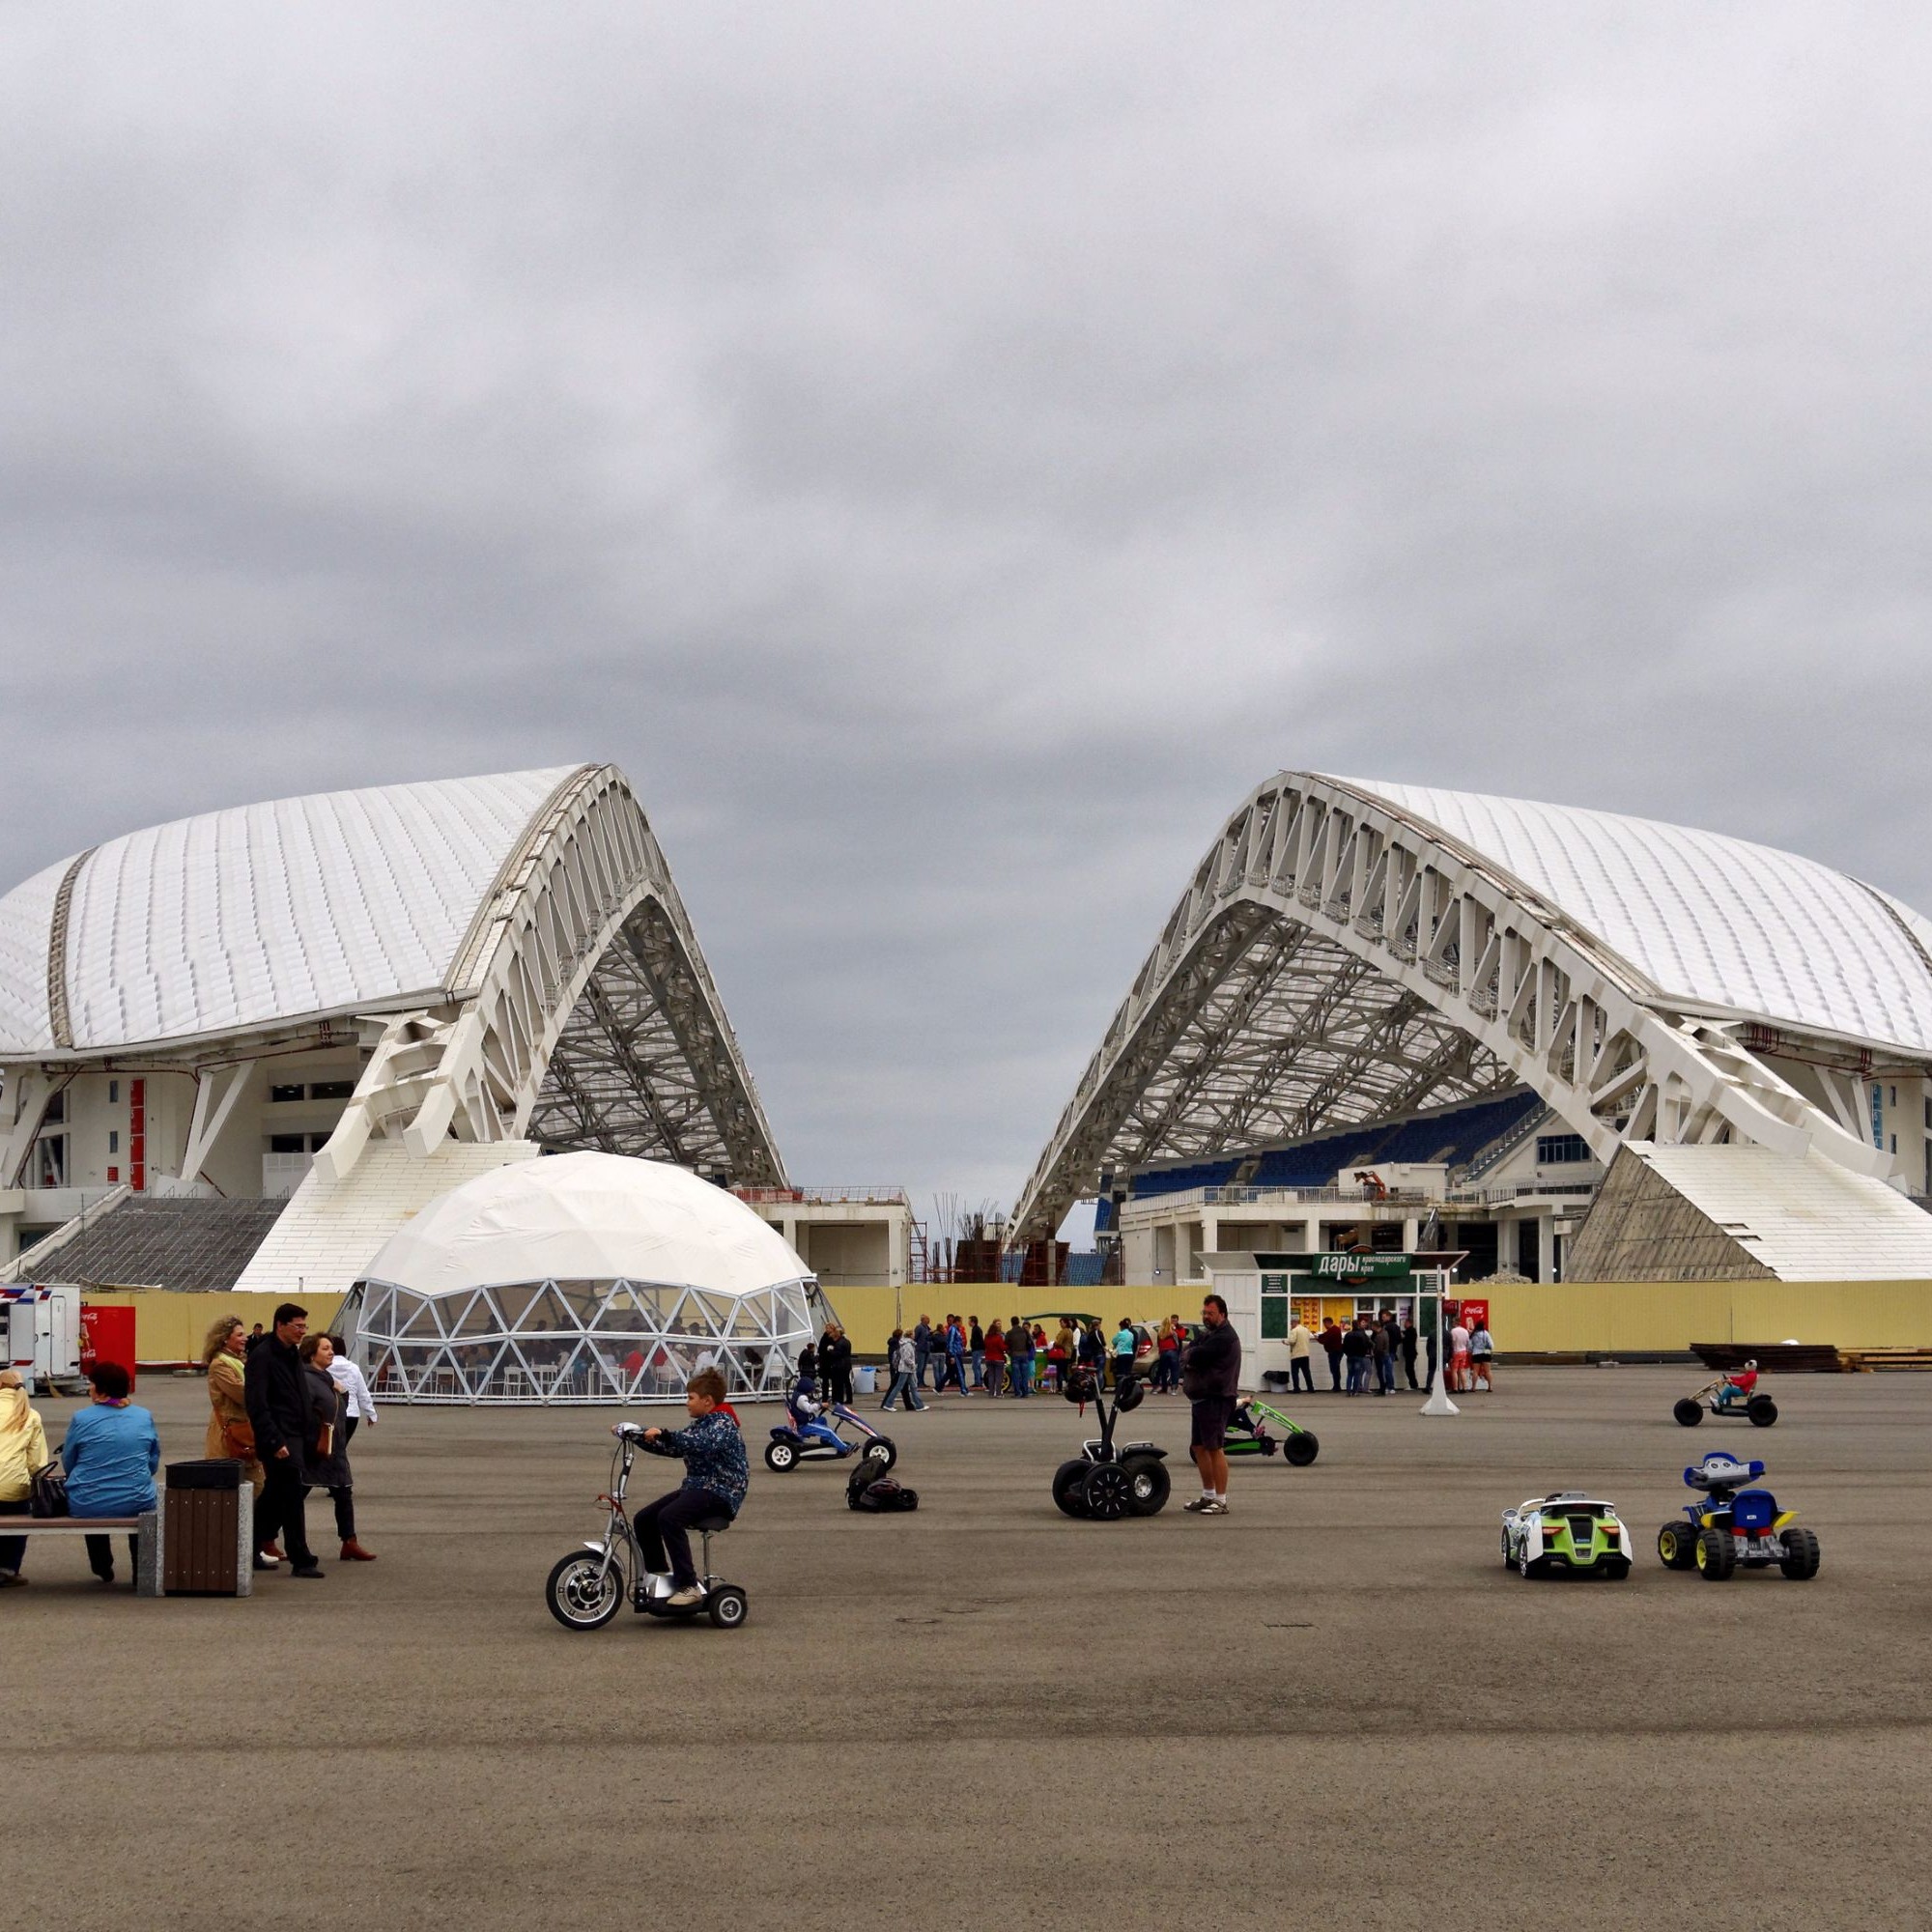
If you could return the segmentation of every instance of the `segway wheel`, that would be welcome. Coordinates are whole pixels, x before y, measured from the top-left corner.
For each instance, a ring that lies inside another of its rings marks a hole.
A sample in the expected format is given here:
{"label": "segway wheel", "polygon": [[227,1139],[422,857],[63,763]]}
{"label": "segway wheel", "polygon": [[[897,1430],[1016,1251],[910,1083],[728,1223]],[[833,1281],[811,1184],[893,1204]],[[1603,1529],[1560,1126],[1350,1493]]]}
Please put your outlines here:
{"label": "segway wheel", "polygon": [[736,1586],[727,1585],[714,1590],[708,1599],[707,1612],[714,1627],[724,1630],[740,1628],[748,1618],[749,1606],[747,1594]]}
{"label": "segway wheel", "polygon": [[1305,1466],[1313,1463],[1319,1455],[1319,1438],[1308,1431],[1299,1431],[1287,1438],[1284,1445],[1285,1460],[1291,1464],[1296,1466]]}
{"label": "segway wheel", "polygon": [[1131,1459],[1123,1464],[1130,1482],[1130,1514],[1142,1517],[1154,1516],[1165,1506],[1171,1495],[1171,1477],[1164,1462],[1151,1457]]}
{"label": "segway wheel", "polygon": [[1132,1505],[1132,1480],[1127,1470],[1119,1463],[1089,1464],[1081,1492],[1087,1516],[1096,1520],[1114,1521],[1130,1513]]}
{"label": "segway wheel", "polygon": [[1702,1405],[1694,1399],[1685,1398],[1677,1401],[1673,1407],[1673,1416],[1680,1425],[1688,1428],[1696,1426],[1701,1423],[1703,1412]]}
{"label": "segway wheel", "polygon": [[766,1447],[763,1457],[769,1469],[775,1472],[790,1471],[797,1464],[798,1453],[794,1445],[785,1442],[772,1441]]}
{"label": "segway wheel", "polygon": [[1773,1426],[1776,1421],[1778,1412],[1775,1401],[1767,1395],[1755,1394],[1747,1400],[1746,1410],[1747,1418],[1752,1425],[1759,1427]]}
{"label": "segway wheel", "polygon": [[1055,1505],[1065,1515],[1078,1519],[1086,1514],[1083,1488],[1086,1473],[1092,1465],[1083,1459],[1073,1459],[1062,1463],[1057,1469],[1052,1480],[1052,1494]]}
{"label": "segway wheel", "polygon": [[588,1632],[604,1627],[615,1616],[624,1599],[624,1577],[620,1566],[613,1561],[607,1566],[596,1550],[581,1549],[564,1556],[553,1568],[547,1584],[546,1601],[553,1616],[568,1630]]}
{"label": "segway wheel", "polygon": [[891,1438],[881,1435],[868,1440],[861,1452],[862,1460],[875,1464],[875,1475],[883,1475],[895,1467],[898,1453],[895,1445]]}

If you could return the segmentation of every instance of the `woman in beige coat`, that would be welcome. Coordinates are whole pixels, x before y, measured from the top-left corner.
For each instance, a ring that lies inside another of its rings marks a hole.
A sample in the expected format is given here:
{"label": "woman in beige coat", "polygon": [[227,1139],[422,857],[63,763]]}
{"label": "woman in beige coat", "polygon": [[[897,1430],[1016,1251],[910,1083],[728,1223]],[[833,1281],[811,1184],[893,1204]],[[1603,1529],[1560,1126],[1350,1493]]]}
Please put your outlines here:
{"label": "woman in beige coat", "polygon": [[241,1460],[258,1501],[265,1486],[265,1473],[258,1458],[244,1399],[243,1373],[246,1333],[242,1321],[231,1315],[220,1319],[208,1331],[203,1350],[212,1413],[205,1441],[205,1456],[210,1459]]}
{"label": "woman in beige coat", "polygon": [[[0,1517],[29,1515],[30,1477],[50,1460],[43,1421],[31,1406],[20,1375],[12,1369],[0,1373]],[[26,1547],[25,1537],[0,1537],[0,1588],[22,1585],[27,1581],[19,1573]]]}

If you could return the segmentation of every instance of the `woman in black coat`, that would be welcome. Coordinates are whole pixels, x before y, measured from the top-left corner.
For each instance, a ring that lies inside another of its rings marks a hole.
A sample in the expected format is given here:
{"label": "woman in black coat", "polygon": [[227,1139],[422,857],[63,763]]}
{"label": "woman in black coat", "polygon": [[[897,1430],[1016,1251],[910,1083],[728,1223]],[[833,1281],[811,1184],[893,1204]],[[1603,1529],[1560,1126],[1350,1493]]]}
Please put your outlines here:
{"label": "woman in black coat", "polygon": [[819,1350],[819,1366],[826,1387],[826,1400],[849,1406],[853,1399],[852,1377],[852,1345],[837,1323],[826,1326]]}
{"label": "woman in black coat", "polygon": [[299,1350],[308,1403],[308,1421],[301,1449],[303,1482],[310,1487],[326,1489],[333,1502],[342,1560],[374,1560],[356,1539],[352,1473],[349,1465],[344,1419],[345,1397],[328,1373],[333,1356],[332,1343],[327,1334],[305,1336]]}

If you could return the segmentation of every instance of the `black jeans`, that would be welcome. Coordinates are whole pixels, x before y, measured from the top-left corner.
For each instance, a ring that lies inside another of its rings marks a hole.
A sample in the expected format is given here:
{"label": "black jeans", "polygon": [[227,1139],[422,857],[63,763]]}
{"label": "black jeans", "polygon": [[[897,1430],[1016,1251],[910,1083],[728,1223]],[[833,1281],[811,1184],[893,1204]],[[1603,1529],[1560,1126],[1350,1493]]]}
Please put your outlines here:
{"label": "black jeans", "polygon": [[1342,1376],[1343,1356],[1341,1350],[1329,1351],[1328,1360],[1331,1376],[1331,1390],[1340,1390],[1342,1386]]}
{"label": "black jeans", "polygon": [[[0,1537],[0,1572],[17,1574],[22,1567],[26,1547],[26,1539],[18,1537]],[[31,1514],[30,1498],[23,1497],[16,1501],[0,1501],[0,1516],[27,1517]]]}
{"label": "black jeans", "polygon": [[1314,1392],[1311,1362],[1307,1356],[1291,1358],[1291,1391],[1304,1387],[1310,1393]]}
{"label": "black jeans", "polygon": [[304,1501],[307,1492],[293,1455],[286,1459],[270,1456],[264,1461],[265,1478],[261,1516],[255,1528],[258,1548],[281,1538],[285,1553],[297,1568],[308,1568],[317,1561],[308,1544],[305,1531]]}
{"label": "black jeans", "polygon": [[638,1512],[633,1523],[647,1573],[663,1573],[668,1567],[676,1588],[688,1587],[697,1581],[687,1532],[692,1523],[710,1515],[729,1515],[728,1504],[705,1490],[681,1489],[658,1499]]}
{"label": "black jeans", "polygon": [[1412,1349],[1403,1350],[1402,1360],[1408,1389],[1413,1390],[1419,1389],[1416,1372],[1416,1355]]}
{"label": "black jeans", "polygon": [[[96,1576],[103,1580],[112,1580],[114,1574],[114,1560],[111,1535],[97,1535],[89,1534],[84,1539],[90,1568]],[[127,1537],[130,1569],[138,1576],[138,1536],[130,1534]]]}

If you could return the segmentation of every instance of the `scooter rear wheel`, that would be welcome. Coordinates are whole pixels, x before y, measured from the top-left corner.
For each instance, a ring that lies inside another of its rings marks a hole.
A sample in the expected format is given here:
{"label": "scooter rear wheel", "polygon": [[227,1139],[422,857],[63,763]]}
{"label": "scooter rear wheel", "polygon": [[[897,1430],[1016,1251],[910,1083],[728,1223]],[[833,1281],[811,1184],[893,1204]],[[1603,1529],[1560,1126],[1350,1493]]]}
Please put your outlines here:
{"label": "scooter rear wheel", "polygon": [[565,1555],[552,1568],[545,1599],[554,1617],[568,1630],[587,1632],[604,1627],[615,1616],[626,1595],[622,1569],[614,1560],[607,1565],[596,1550],[581,1549]]}
{"label": "scooter rear wheel", "polygon": [[736,1586],[725,1585],[712,1591],[707,1602],[707,1612],[714,1627],[721,1629],[734,1629],[742,1626],[748,1617],[749,1607],[746,1592]]}

